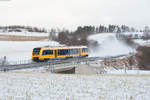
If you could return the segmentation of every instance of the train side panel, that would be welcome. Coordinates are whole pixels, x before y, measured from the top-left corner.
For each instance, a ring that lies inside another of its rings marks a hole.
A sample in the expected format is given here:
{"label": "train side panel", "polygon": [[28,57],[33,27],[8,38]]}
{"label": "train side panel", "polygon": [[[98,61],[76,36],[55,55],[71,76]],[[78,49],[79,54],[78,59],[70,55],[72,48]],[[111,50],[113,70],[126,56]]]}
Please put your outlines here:
{"label": "train side panel", "polygon": [[58,49],[60,50],[56,50],[58,51],[57,58],[66,58],[77,57],[81,54],[79,54],[79,49]]}
{"label": "train side panel", "polygon": [[40,54],[39,59],[42,60],[54,59],[55,57],[55,50],[51,49],[46,49],[48,50],[42,49],[41,50]]}
{"label": "train side panel", "polygon": [[65,58],[80,57],[84,57],[88,56],[88,48],[86,47],[63,47],[65,48],[61,47],[57,48],[57,47],[55,48],[34,48],[32,52],[32,60],[35,61],[40,61],[52,59],[56,59],[57,57],[57,59],[62,58],[60,59]]}

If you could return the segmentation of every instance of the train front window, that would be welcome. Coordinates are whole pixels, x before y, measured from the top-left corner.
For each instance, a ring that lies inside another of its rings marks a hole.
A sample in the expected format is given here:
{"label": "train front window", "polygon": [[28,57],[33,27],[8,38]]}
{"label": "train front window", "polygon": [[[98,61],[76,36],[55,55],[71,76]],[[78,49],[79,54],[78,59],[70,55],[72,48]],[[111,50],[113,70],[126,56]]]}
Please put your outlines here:
{"label": "train front window", "polygon": [[33,51],[33,55],[39,55],[41,48],[34,48]]}

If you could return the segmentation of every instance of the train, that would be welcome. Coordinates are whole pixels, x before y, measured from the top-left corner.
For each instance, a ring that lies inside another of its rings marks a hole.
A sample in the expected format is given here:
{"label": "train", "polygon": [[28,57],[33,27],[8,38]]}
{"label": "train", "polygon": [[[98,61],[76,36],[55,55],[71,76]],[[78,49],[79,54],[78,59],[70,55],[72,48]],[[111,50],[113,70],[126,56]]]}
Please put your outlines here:
{"label": "train", "polygon": [[47,46],[43,47],[39,47],[33,48],[32,53],[32,61],[36,62],[43,61],[47,61],[53,59],[51,60],[56,59],[64,59],[78,57],[88,57],[88,47],[86,46]]}

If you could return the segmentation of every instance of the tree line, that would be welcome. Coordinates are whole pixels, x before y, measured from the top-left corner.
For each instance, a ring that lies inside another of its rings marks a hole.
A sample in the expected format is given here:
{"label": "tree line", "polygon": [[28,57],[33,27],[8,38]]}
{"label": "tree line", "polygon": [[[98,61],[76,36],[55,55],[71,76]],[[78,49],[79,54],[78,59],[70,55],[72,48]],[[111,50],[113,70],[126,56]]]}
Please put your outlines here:
{"label": "tree line", "polygon": [[124,25],[119,26],[117,25],[109,25],[107,26],[101,25],[96,27],[94,26],[81,26],[77,27],[77,29],[76,30],[72,32],[71,30],[71,32],[68,30],[64,30],[59,32],[59,34],[57,38],[55,38],[55,41],[57,41],[62,44],[71,45],[87,45],[88,43],[87,37],[90,35],[101,33],[115,33],[130,32],[134,32],[138,31],[134,28]]}
{"label": "tree line", "polygon": [[[103,25],[95,26],[90,25],[88,26],[78,26],[76,30],[72,31],[71,31],[68,29],[62,29],[62,30],[58,28],[56,29],[53,28],[49,29],[35,27],[19,25],[4,26],[0,26],[0,31],[7,32],[20,32],[25,31],[30,32],[47,33],[49,33],[49,39],[52,40],[57,41],[62,44],[71,45],[87,45],[88,43],[87,37],[90,35],[94,34],[103,33],[114,33],[131,32],[139,32],[135,28],[127,26],[128,25],[120,25],[122,26],[116,25],[111,25],[111,24],[107,26]],[[146,32],[145,29],[141,30],[140,31],[141,32],[149,33],[149,29],[150,28],[146,27]]]}
{"label": "tree line", "polygon": [[28,26],[18,25],[12,25],[10,26],[0,26],[0,30],[3,32],[20,32],[24,31],[31,32],[46,33],[49,32],[44,28],[40,28]]}
{"label": "tree line", "polygon": [[[109,25],[107,26],[102,25],[98,26],[79,26],[76,31],[79,32],[86,32],[90,33],[88,32],[95,33],[106,33],[121,32],[133,32],[137,31],[133,28],[129,28],[128,26],[124,25],[120,26],[116,25]],[[53,32],[57,30],[55,29],[51,29],[50,31],[44,28],[32,27],[32,26],[16,25],[12,25],[8,26],[0,26],[0,30],[3,30],[4,32],[7,31],[11,31],[20,30],[21,32],[21,29],[27,30],[29,32],[41,32],[39,33],[45,32],[45,33],[53,31]],[[56,29],[60,31],[58,32],[62,31],[61,32],[65,30],[66,29],[59,30],[61,29]]]}

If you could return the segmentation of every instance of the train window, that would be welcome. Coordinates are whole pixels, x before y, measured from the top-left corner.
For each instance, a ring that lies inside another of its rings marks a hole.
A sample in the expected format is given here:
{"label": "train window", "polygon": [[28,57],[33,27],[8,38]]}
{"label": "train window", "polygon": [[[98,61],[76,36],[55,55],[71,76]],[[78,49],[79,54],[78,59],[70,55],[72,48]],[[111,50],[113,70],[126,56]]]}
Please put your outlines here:
{"label": "train window", "polygon": [[78,54],[79,52],[79,50],[77,49],[72,49],[72,54]]}
{"label": "train window", "polygon": [[77,49],[77,54],[79,54],[79,49]]}
{"label": "train window", "polygon": [[58,55],[67,55],[78,54],[79,52],[79,50],[77,49],[61,49],[63,50],[58,50]]}
{"label": "train window", "polygon": [[62,51],[64,50],[60,50],[60,55],[63,55],[64,52]]}
{"label": "train window", "polygon": [[76,50],[74,48],[73,50],[73,54],[76,54]]}
{"label": "train window", "polygon": [[73,50],[71,48],[70,50],[70,54],[73,54]]}
{"label": "train window", "polygon": [[83,48],[82,51],[83,52],[88,52],[88,49],[87,48]]}
{"label": "train window", "polygon": [[59,50],[58,51],[58,55],[66,55],[67,51],[64,49],[65,50],[61,49]]}
{"label": "train window", "polygon": [[74,54],[74,49],[72,49],[72,54]]}
{"label": "train window", "polygon": [[63,51],[63,55],[66,55],[66,50],[64,49]]}
{"label": "train window", "polygon": [[69,55],[71,55],[71,49],[69,49]]}
{"label": "train window", "polygon": [[75,54],[77,54],[77,49],[75,49]]}
{"label": "train window", "polygon": [[78,54],[78,49],[75,49],[75,54]]}
{"label": "train window", "polygon": [[67,48],[65,51],[66,56],[67,55],[69,54],[69,50]]}
{"label": "train window", "polygon": [[72,54],[74,54],[74,49],[72,49]]}
{"label": "train window", "polygon": [[44,50],[42,54],[43,55],[53,55],[53,50]]}
{"label": "train window", "polygon": [[72,54],[74,54],[74,49],[72,49]]}
{"label": "train window", "polygon": [[71,48],[69,51],[70,56],[71,55],[73,54],[73,50]]}
{"label": "train window", "polygon": [[75,48],[74,50],[74,54],[78,53],[77,52]]}
{"label": "train window", "polygon": [[58,50],[58,55],[62,55],[61,50]]}
{"label": "train window", "polygon": [[88,52],[88,48],[84,49],[87,51],[85,52]]}
{"label": "train window", "polygon": [[71,55],[71,51],[70,53],[71,49],[68,49],[68,55]]}
{"label": "train window", "polygon": [[58,51],[58,55],[66,55],[79,54],[79,49],[59,49]]}
{"label": "train window", "polygon": [[66,55],[66,50],[63,50],[63,55]]}
{"label": "train window", "polygon": [[82,52],[84,52],[84,48],[82,48]]}
{"label": "train window", "polygon": [[39,55],[41,48],[34,48],[33,51],[33,55]]}

